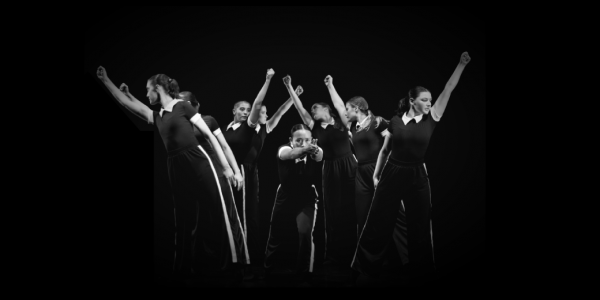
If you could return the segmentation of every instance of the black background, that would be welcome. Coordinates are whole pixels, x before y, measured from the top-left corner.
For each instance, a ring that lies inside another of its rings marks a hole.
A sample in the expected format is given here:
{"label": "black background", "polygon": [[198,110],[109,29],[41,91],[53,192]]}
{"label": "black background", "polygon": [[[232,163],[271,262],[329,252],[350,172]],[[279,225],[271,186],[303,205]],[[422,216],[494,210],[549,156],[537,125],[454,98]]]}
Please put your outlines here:
{"label": "black background", "polygon": [[[452,94],[446,110],[432,137],[425,160],[430,177],[432,193],[435,260],[443,283],[483,278],[485,245],[486,110],[485,77],[485,20],[482,12],[462,7],[188,7],[127,7],[101,8],[90,6],[85,13],[90,17],[85,23],[85,82],[96,121],[91,126],[98,155],[94,161],[104,183],[95,195],[107,200],[98,204],[106,213],[107,222],[98,246],[104,255],[100,261],[109,263],[114,272],[133,280],[150,274],[153,260],[155,283],[163,283],[171,268],[173,244],[173,211],[166,168],[166,151],[158,133],[116,102],[94,75],[101,64],[115,85],[127,83],[132,94],[149,106],[145,88],[146,81],[155,74],[164,73],[178,81],[181,89],[193,92],[201,103],[200,112],[214,116],[222,127],[231,121],[233,104],[240,100],[253,101],[264,82],[267,68],[274,68],[275,74],[263,103],[270,117],[289,96],[280,78],[290,74],[293,86],[302,85],[305,91],[301,98],[306,109],[316,102],[332,103],[323,81],[330,74],[337,90],[344,101],[357,94],[365,98],[374,114],[390,119],[400,99],[416,84],[429,88],[434,99],[440,94],[459,61],[462,52],[468,51],[472,59]],[[261,232],[264,243],[268,233],[268,223],[278,183],[275,155],[278,146],[288,141],[290,127],[302,121],[293,105],[267,138],[259,161]],[[314,231],[316,263],[322,262],[324,237],[322,201]]]}

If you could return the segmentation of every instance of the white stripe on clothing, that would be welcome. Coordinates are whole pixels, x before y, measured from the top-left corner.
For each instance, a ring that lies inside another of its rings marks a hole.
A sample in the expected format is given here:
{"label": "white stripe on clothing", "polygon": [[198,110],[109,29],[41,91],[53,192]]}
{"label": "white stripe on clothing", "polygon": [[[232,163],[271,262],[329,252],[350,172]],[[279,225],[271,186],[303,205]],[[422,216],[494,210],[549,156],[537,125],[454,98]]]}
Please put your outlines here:
{"label": "white stripe on clothing", "polygon": [[[311,254],[310,259],[309,272],[313,272],[314,258],[314,253],[315,249],[314,245],[313,236],[314,229],[317,217],[317,203],[315,203],[315,210],[313,218],[313,225],[311,231]],[[312,185],[313,188],[318,197],[318,194],[314,185]],[[318,200],[316,199],[317,201],[315,202],[318,202]]]}
{"label": "white stripe on clothing", "polygon": [[[242,224],[239,218],[239,216],[237,212],[237,208],[235,202],[235,198],[231,185],[229,184],[230,191],[232,196],[233,207],[239,224],[240,224],[240,227],[242,226],[241,223]],[[243,241],[246,258],[246,263],[249,264],[250,264],[249,255],[247,247],[246,240],[243,228],[241,232],[243,237],[242,243]]]}

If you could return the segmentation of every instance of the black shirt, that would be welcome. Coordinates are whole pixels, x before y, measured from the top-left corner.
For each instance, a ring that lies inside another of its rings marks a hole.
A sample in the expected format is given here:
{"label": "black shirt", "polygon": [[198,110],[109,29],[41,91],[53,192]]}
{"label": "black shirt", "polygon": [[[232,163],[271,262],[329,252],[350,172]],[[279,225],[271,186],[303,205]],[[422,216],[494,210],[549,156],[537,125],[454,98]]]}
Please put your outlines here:
{"label": "black shirt", "polygon": [[310,200],[314,200],[317,196],[312,186],[313,185],[316,177],[321,170],[318,167],[318,163],[307,155],[306,158],[306,162],[302,161],[296,163],[296,159],[282,160],[279,156],[279,152],[282,147],[291,147],[290,143],[279,146],[277,153],[277,157],[278,173],[281,186],[280,185],[279,192],[283,198],[300,198]]}
{"label": "black shirt", "polygon": [[412,119],[405,125],[401,117],[396,115],[391,119],[388,130],[392,135],[393,146],[392,147],[391,159],[401,162],[414,163],[423,162],[426,151],[433,131],[437,123],[430,114],[425,114],[419,123],[416,123],[414,119]]}
{"label": "black shirt", "polygon": [[163,111],[162,118],[158,112],[154,111],[153,114],[154,123],[158,129],[162,139],[168,152],[173,152],[199,145],[195,137],[193,127],[195,126],[189,121],[193,116],[197,114],[196,110],[187,102],[183,101],[178,101],[172,108],[172,112]]}
{"label": "black shirt", "polygon": [[[256,133],[255,129],[250,127],[246,121],[242,121],[237,129],[229,128],[231,129],[227,130],[227,125],[221,128],[223,135],[231,149],[234,156],[238,164],[244,163],[247,161],[252,161],[251,157],[248,156],[253,144],[253,138]],[[246,159],[247,157],[250,159]]]}
{"label": "black shirt", "polygon": [[381,148],[385,139],[381,134],[384,130],[388,128],[388,121],[380,117],[380,122],[378,126],[376,117],[371,117],[370,123],[367,119],[368,129],[362,129],[357,132],[356,127],[357,121],[352,122],[350,126],[350,130],[352,134],[352,140],[355,151],[356,157],[359,163],[376,162]]}
{"label": "black shirt", "polygon": [[[260,154],[264,144],[264,140],[266,139],[267,133],[266,128],[266,124],[261,124],[258,133],[253,135],[252,142],[252,146],[245,159],[243,163],[249,164],[253,164],[257,163]],[[256,133],[255,129],[252,130]]]}
{"label": "black shirt", "polygon": [[328,125],[325,129],[321,126],[321,121],[314,121],[312,130],[311,130],[313,138],[318,139],[317,145],[321,147],[323,151],[323,160],[330,160],[340,158],[352,153],[350,142],[349,132],[347,128],[343,126],[343,131],[336,128],[332,125]]}
{"label": "black shirt", "polygon": [[[204,136],[196,126],[193,126],[194,134],[199,144],[207,153],[210,157],[215,167],[221,168],[220,159],[219,161],[218,156],[211,144],[208,137]],[[214,133],[214,132],[220,128],[216,120],[212,116],[208,115],[202,115],[202,119],[207,125],[210,131]]]}

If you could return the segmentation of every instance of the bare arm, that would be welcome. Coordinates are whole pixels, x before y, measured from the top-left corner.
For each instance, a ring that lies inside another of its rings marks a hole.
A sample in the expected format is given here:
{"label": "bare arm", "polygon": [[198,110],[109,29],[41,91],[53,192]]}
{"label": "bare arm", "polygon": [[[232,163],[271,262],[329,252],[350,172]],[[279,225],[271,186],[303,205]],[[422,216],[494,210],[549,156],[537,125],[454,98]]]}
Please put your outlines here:
{"label": "bare arm", "polygon": [[303,121],[305,125],[312,129],[312,125],[314,124],[312,117],[303,107],[301,102],[299,98],[294,92],[291,83],[291,78],[288,74],[287,76],[283,78],[284,83],[288,91],[288,92],[292,98],[294,104],[299,113],[301,118]]}
{"label": "bare arm", "polygon": [[107,76],[106,70],[101,66],[97,69],[97,76],[108,89],[115,99],[122,105],[137,116],[144,120],[148,122],[153,122],[152,115],[152,110],[144,104],[137,100],[131,99],[121,92]]}
{"label": "bare arm", "polygon": [[[294,99],[290,98],[282,105],[281,105],[274,115],[267,121],[268,127],[271,131],[276,127],[279,122],[281,118],[287,111],[291,106],[293,104],[293,100]],[[303,93],[303,88],[300,86],[298,86],[295,91],[295,94],[300,95]]]}
{"label": "bare arm", "polygon": [[334,86],[332,77],[329,74],[325,79],[325,83],[327,87],[331,97],[333,104],[337,111],[344,126],[348,126],[348,120],[345,114],[346,110],[343,101],[336,91]]}
{"label": "bare arm", "polygon": [[311,145],[308,145],[303,147],[287,148],[282,148],[279,155],[280,159],[285,160],[296,159],[301,157],[305,155],[309,155],[315,152],[315,146]]}
{"label": "bare arm", "polygon": [[195,114],[190,120],[204,135],[208,139],[216,153],[218,157],[223,168],[223,174],[225,175],[232,185],[235,185],[234,180],[234,175],[232,170],[228,163],[226,158],[220,145],[215,137],[199,114]]}
{"label": "bare arm", "polygon": [[274,74],[273,69],[268,69],[265,83],[264,84],[252,105],[252,109],[248,118],[248,122],[251,127],[254,127],[258,121],[263,100],[267,92],[271,79]]}
{"label": "bare arm", "polygon": [[436,121],[439,121],[441,118],[449,100],[451,94],[453,90],[457,84],[463,71],[465,67],[469,62],[470,58],[467,52],[465,52],[461,55],[461,59],[459,63],[451,77],[447,83],[444,89],[433,106],[432,109],[432,113]]}
{"label": "bare arm", "polygon": [[242,177],[241,173],[231,149],[223,136],[223,134],[218,134],[216,137],[221,147],[226,158],[234,173],[234,177],[237,182],[236,181],[237,187],[237,189],[240,190],[242,186],[243,177]]}
{"label": "bare arm", "polygon": [[374,183],[375,188],[376,188],[381,175],[382,170],[386,163],[392,148],[391,135],[387,134],[385,137],[383,145],[378,156],[376,167],[374,171],[373,177]]}

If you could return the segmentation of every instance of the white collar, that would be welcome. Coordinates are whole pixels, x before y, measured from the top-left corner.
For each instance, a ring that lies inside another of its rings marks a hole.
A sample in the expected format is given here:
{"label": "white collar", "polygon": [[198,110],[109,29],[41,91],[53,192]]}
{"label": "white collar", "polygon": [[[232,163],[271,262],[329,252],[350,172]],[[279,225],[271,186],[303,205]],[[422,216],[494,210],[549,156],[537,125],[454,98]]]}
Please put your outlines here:
{"label": "white collar", "polygon": [[334,125],[335,123],[335,119],[332,118],[332,123],[329,123],[321,122],[322,129],[323,127],[324,129],[329,125]]}
{"label": "white collar", "polygon": [[177,102],[184,101],[180,99],[174,99],[165,106],[167,107],[161,108],[159,114],[162,118],[162,115],[163,111],[172,112],[173,107]]}
{"label": "white collar", "polygon": [[[230,129],[228,128],[233,128],[233,130],[235,130],[241,126],[241,122],[236,123],[235,124],[233,120],[228,126],[226,130]],[[255,130],[258,134],[260,129],[260,124],[257,124],[255,128]]]}
{"label": "white collar", "polygon": [[412,119],[414,118],[417,124],[418,123],[419,123],[423,117],[423,114],[419,115],[415,117],[411,118],[407,116],[407,113],[405,113],[402,117],[402,119],[405,125]]}
{"label": "white collar", "polygon": [[364,124],[366,124],[369,119],[370,121],[371,116],[370,115],[366,117],[365,116],[365,120],[364,118],[363,121],[359,123],[360,122],[357,122],[356,127],[357,131],[359,128],[360,127],[364,128]]}
{"label": "white collar", "polygon": [[304,158],[300,159],[302,158],[299,158],[295,159],[295,163],[297,163],[301,161],[304,161],[305,165],[307,162],[307,157],[309,155],[305,155],[307,156],[304,156]]}

